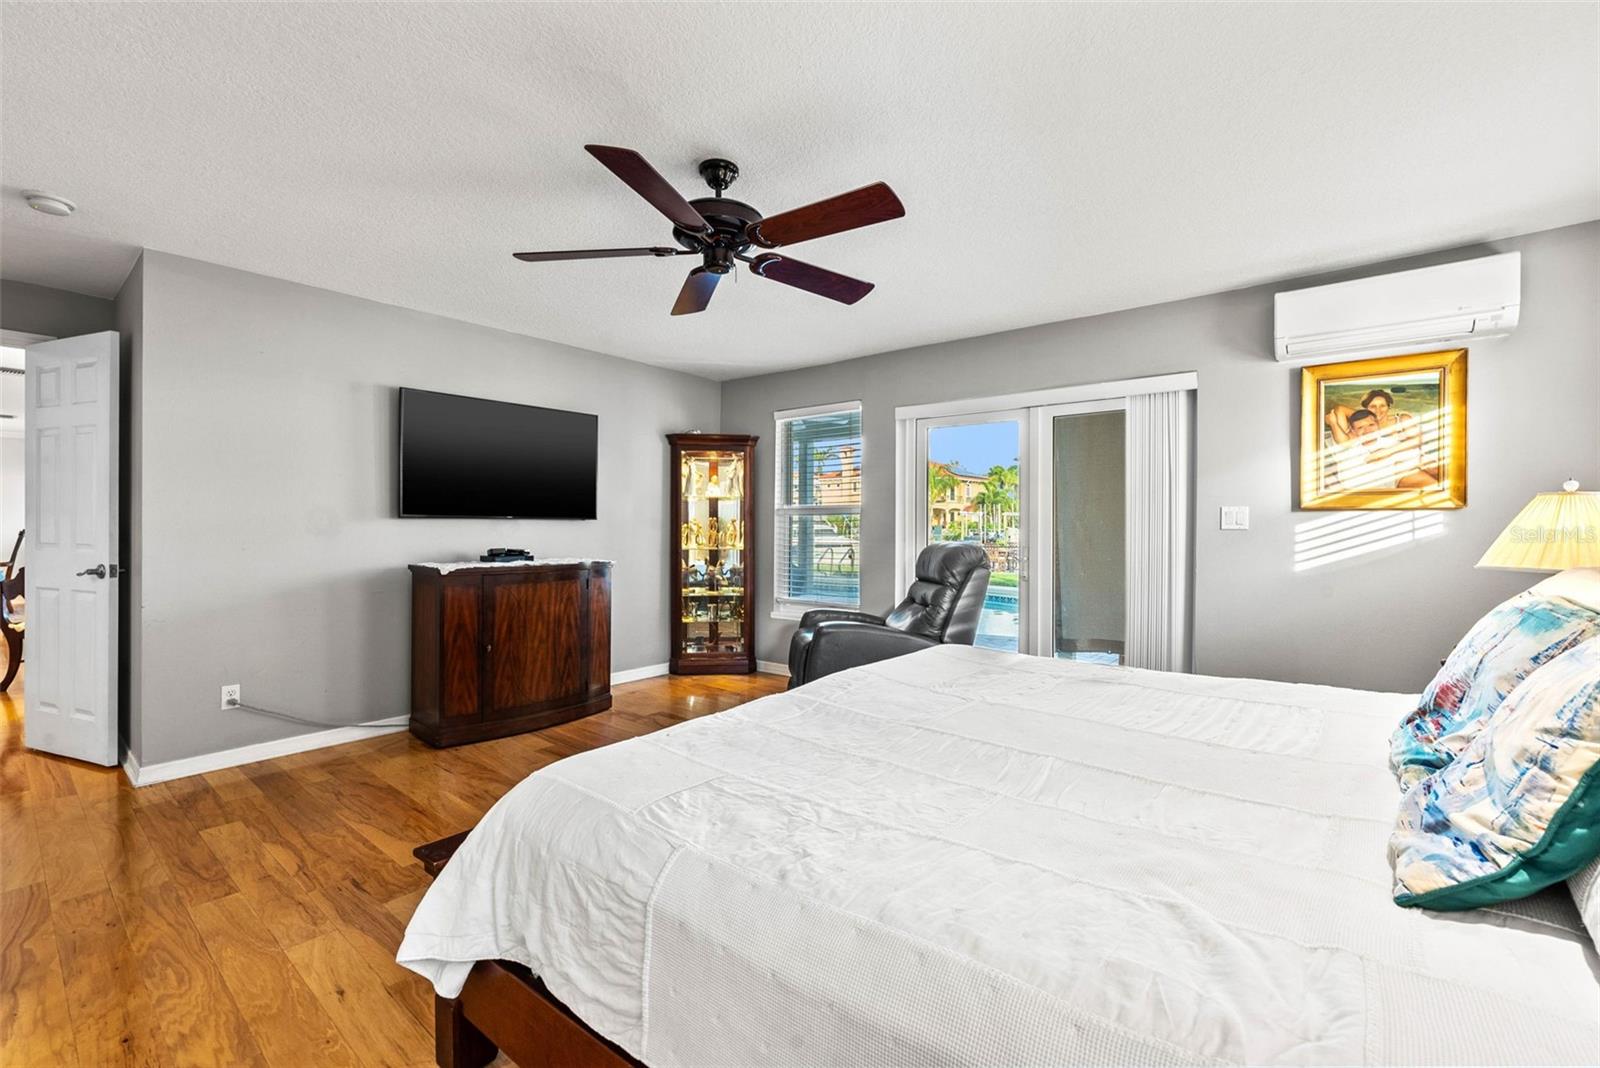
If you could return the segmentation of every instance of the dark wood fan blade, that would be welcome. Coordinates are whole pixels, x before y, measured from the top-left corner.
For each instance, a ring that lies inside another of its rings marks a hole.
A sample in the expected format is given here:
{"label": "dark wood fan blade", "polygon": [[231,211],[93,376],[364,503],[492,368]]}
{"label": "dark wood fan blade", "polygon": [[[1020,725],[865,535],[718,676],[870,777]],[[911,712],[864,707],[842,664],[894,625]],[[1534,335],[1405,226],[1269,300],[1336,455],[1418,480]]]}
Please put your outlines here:
{"label": "dark wood fan blade", "polygon": [[753,273],[848,305],[856,303],[873,290],[874,284],[772,253],[764,253],[748,261]]}
{"label": "dark wood fan blade", "polygon": [[709,234],[712,228],[698,212],[638,153],[630,149],[599,145],[585,145],[587,151],[677,226],[692,233]]}
{"label": "dark wood fan blade", "polygon": [[752,242],[766,248],[775,248],[903,217],[906,209],[887,184],[880,182],[847,193],[769,217],[748,227],[746,233]]}
{"label": "dark wood fan blade", "polygon": [[530,252],[514,253],[514,258],[527,262],[538,262],[582,259],[645,256],[665,257],[686,254],[688,250],[665,247],[643,247],[639,248],[605,249]]}
{"label": "dark wood fan blade", "polygon": [[673,307],[671,314],[675,316],[700,312],[706,310],[721,275],[710,272],[703,267],[696,267],[689,274]]}

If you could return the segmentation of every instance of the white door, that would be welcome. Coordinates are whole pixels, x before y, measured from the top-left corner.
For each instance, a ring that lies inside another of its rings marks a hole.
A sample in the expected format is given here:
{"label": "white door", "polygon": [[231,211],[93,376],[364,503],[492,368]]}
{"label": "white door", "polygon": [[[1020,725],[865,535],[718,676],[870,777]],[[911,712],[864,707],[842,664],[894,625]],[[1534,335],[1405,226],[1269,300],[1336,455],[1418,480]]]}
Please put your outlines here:
{"label": "white door", "polygon": [[117,764],[118,465],[119,337],[114,331],[32,344],[26,351],[26,660],[25,734],[28,747],[103,765]]}

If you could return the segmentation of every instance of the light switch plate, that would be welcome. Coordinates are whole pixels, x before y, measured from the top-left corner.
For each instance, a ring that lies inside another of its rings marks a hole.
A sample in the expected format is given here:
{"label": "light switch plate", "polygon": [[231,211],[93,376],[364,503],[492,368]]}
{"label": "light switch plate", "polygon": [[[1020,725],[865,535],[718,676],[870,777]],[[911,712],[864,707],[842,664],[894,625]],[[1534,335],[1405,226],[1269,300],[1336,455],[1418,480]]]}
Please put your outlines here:
{"label": "light switch plate", "polygon": [[1249,530],[1249,506],[1220,506],[1220,530]]}

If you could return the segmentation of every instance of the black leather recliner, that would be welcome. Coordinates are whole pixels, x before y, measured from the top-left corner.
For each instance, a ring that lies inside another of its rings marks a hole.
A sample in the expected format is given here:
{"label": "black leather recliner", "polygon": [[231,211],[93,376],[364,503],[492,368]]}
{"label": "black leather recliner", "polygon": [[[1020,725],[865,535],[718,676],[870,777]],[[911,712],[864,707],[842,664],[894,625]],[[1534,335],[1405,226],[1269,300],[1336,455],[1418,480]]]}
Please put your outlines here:
{"label": "black leather recliner", "polygon": [[885,616],[847,610],[822,609],[805,612],[791,641],[789,660],[791,689],[832,673],[946,643],[973,645],[991,573],[987,556],[981,547],[972,543],[942,543],[928,546],[920,553],[915,565],[915,579],[904,600]]}

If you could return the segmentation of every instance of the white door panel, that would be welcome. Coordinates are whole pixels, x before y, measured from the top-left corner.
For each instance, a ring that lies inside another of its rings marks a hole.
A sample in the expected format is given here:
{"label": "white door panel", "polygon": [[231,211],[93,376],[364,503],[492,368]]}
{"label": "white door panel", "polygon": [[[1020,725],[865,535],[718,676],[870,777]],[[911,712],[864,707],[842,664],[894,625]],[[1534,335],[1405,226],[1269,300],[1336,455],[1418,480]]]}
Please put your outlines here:
{"label": "white door panel", "polygon": [[115,332],[31,344],[26,357],[26,532],[27,662],[25,731],[28,747],[105,765],[117,763],[116,665],[118,593],[118,452],[119,338]]}

